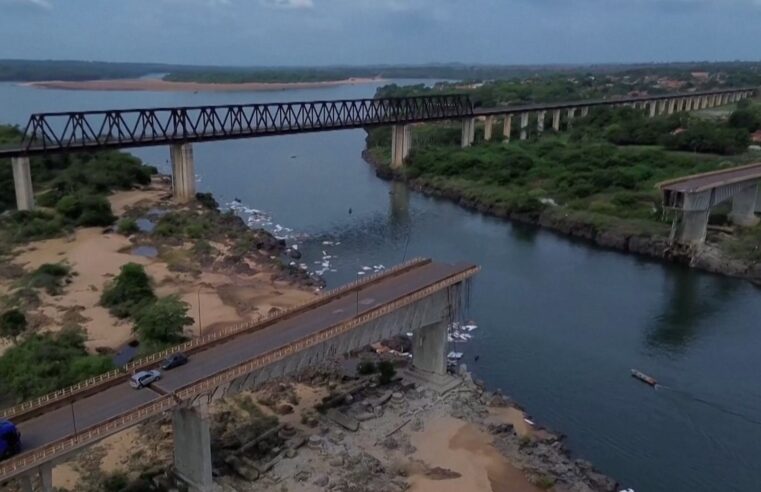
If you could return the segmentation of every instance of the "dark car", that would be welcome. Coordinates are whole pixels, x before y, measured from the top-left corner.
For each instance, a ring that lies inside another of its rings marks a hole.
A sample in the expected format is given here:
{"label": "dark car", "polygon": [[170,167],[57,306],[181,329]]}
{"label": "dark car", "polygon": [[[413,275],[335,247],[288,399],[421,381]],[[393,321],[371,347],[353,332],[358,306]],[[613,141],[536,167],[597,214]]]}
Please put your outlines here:
{"label": "dark car", "polygon": [[177,367],[181,366],[187,363],[189,359],[184,353],[176,353],[167,357],[162,364],[161,367],[164,370],[168,370]]}

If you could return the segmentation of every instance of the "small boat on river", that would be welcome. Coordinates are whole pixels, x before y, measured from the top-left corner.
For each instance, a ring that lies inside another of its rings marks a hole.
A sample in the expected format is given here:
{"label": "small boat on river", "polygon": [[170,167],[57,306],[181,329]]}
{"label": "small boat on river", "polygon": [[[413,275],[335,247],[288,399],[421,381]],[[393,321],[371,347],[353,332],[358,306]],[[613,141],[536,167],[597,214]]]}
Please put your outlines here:
{"label": "small boat on river", "polygon": [[635,369],[631,369],[631,376],[649,385],[654,387],[658,384],[656,380],[650,376],[643,373]]}

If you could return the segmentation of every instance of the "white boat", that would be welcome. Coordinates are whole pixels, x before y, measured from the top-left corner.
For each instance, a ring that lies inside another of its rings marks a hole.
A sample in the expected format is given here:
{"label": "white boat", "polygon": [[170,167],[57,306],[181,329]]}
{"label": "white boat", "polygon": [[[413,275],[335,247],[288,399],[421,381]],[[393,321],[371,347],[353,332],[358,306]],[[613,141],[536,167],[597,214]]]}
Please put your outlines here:
{"label": "white boat", "polygon": [[463,357],[463,353],[459,352],[451,351],[447,356],[448,359],[457,360],[461,359]]}

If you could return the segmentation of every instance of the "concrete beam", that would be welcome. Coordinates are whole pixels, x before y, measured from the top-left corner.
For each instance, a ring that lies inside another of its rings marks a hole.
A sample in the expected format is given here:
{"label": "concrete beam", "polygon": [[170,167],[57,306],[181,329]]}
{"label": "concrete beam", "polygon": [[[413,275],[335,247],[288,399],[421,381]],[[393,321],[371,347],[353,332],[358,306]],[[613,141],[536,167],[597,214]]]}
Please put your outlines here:
{"label": "concrete beam", "polygon": [[545,125],[545,121],[546,111],[539,111],[537,114],[537,130],[540,136],[543,133]]}
{"label": "concrete beam", "polygon": [[512,127],[512,116],[513,115],[509,114],[504,115],[503,128],[503,136],[506,143],[510,142]]}
{"label": "concrete beam", "polygon": [[755,214],[758,192],[758,184],[754,184],[742,189],[732,197],[732,210],[729,215],[729,218],[734,224],[746,227],[756,226],[759,222],[759,218]]}
{"label": "concrete beam", "polygon": [[194,160],[192,144],[188,143],[172,144],[170,147],[170,156],[172,168],[172,178],[173,194],[176,201],[183,203],[195,199],[196,189],[196,183],[194,165]]}
{"label": "concrete beam", "polygon": [[529,113],[525,112],[521,114],[520,129],[520,140],[526,140],[527,138],[527,132],[529,121]]}
{"label": "concrete beam", "polygon": [[177,475],[187,483],[191,492],[212,492],[213,486],[212,467],[208,407],[203,400],[199,405],[189,408],[181,408],[173,412],[174,446],[174,462]]}
{"label": "concrete beam", "polygon": [[11,159],[12,165],[12,171],[14,182],[16,202],[18,210],[30,210],[34,208],[34,197],[30,167],[30,161],[29,157],[14,157]]}
{"label": "concrete beam", "polygon": [[409,154],[411,147],[411,129],[410,125],[392,125],[392,140],[391,163],[391,169],[400,169],[404,167],[405,161]]}
{"label": "concrete beam", "polygon": [[557,109],[553,111],[552,118],[552,127],[555,132],[559,132],[560,128],[561,118],[561,110]]}
{"label": "concrete beam", "polygon": [[487,115],[484,121],[484,140],[489,142],[492,138],[493,127],[494,119],[494,115]]}
{"label": "concrete beam", "polygon": [[462,120],[462,128],[461,143],[461,147],[464,148],[470,147],[473,143],[475,139],[475,118],[467,118]]}
{"label": "concrete beam", "polygon": [[414,332],[412,355],[412,359],[413,367],[417,370],[435,374],[446,375],[447,357],[447,346],[448,324],[447,320],[425,326]]}

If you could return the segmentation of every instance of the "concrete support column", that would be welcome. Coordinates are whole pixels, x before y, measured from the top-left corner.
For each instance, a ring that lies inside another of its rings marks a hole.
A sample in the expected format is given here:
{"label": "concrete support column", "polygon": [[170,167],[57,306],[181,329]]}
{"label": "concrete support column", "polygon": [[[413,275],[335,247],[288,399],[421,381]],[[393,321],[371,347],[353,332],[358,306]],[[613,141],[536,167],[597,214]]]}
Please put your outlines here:
{"label": "concrete support column", "polygon": [[559,132],[560,128],[561,118],[561,110],[557,109],[553,110],[552,121],[552,127],[555,132]]}
{"label": "concrete support column", "polygon": [[676,239],[678,243],[687,245],[698,246],[702,245],[705,241],[710,210],[705,210],[701,211],[683,211],[678,225]]}
{"label": "concrete support column", "polygon": [[34,208],[34,197],[30,167],[30,161],[29,157],[12,157],[12,172],[14,181],[16,202],[18,210],[30,210]]}
{"label": "concrete support column", "polygon": [[475,139],[475,118],[467,118],[462,120],[462,126],[461,147],[464,148],[470,147],[473,143]]}
{"label": "concrete support column", "polygon": [[194,200],[196,192],[195,185],[196,185],[192,144],[188,143],[172,144],[170,147],[170,155],[172,167],[172,176],[173,194],[176,201],[183,202]]}
{"label": "concrete support column", "polygon": [[708,107],[709,97],[707,96],[702,96],[701,98],[700,105],[700,109],[705,109]]}
{"label": "concrete support column", "polygon": [[440,321],[440,322],[425,326],[421,328],[414,333],[413,341],[412,358],[413,367],[418,370],[436,374],[445,375],[447,363],[447,345],[448,325],[448,321]]}
{"label": "concrete support column", "polygon": [[508,143],[510,142],[512,127],[512,116],[513,115],[509,114],[504,115],[503,128],[503,133],[504,141]]}
{"label": "concrete support column", "polygon": [[484,140],[489,142],[492,138],[492,134],[493,128],[494,116],[490,115],[485,117],[484,126]]}
{"label": "concrete support column", "polygon": [[677,100],[672,98],[666,101],[667,109],[667,114],[669,115],[673,114],[676,108]]}
{"label": "concrete support column", "polygon": [[758,224],[759,220],[755,213],[758,191],[758,184],[753,184],[741,190],[732,197],[732,210],[729,216],[730,220],[735,224],[742,226],[749,227]]}
{"label": "concrete support column", "polygon": [[180,408],[173,413],[174,446],[174,460],[176,472],[180,478],[186,482],[192,492],[212,492],[213,486],[211,452],[208,407],[204,401],[203,404],[189,408]]}
{"label": "concrete support column", "polygon": [[582,107],[581,112],[581,117],[584,117],[588,116],[589,111],[589,107]]}
{"label": "concrete support column", "polygon": [[400,169],[404,167],[404,163],[409,154],[411,147],[411,129],[410,125],[393,125],[392,130],[391,169]]}
{"label": "concrete support column", "polygon": [[520,140],[526,140],[527,138],[527,132],[529,121],[529,113],[525,112],[521,114],[520,129]]}
{"label": "concrete support column", "polygon": [[51,463],[46,463],[19,478],[20,485],[23,492],[53,492],[52,472],[53,466]]}
{"label": "concrete support column", "polygon": [[657,101],[650,101],[649,103],[649,107],[650,111],[649,114],[651,118],[656,116],[657,114]]}
{"label": "concrete support column", "polygon": [[542,134],[544,130],[545,122],[546,111],[539,111],[537,114],[537,130],[540,136]]}
{"label": "concrete support column", "polygon": [[567,111],[567,129],[571,129],[573,125],[573,120],[575,117],[575,108],[569,108]]}

